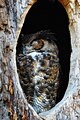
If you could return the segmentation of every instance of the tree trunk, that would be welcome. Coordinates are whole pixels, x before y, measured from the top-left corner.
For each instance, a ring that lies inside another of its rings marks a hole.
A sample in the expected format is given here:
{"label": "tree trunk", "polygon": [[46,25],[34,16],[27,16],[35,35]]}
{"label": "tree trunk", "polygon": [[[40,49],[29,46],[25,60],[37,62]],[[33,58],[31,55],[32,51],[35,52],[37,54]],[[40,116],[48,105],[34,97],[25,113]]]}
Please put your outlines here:
{"label": "tree trunk", "polygon": [[[27,4],[31,3],[25,0],[22,2],[23,1],[19,0],[18,1],[17,3],[16,0],[10,0],[12,1],[6,0],[0,0],[0,120],[38,120],[39,118],[38,116],[30,106],[29,104],[28,106],[27,100],[25,98],[20,85],[17,73],[16,64],[16,49],[17,39],[19,35],[19,31],[18,34],[17,31],[18,28],[19,30],[18,22],[20,18],[21,21],[21,15],[24,11],[25,14],[25,6],[27,10],[26,12],[28,11],[31,5],[27,5]],[[23,18],[21,22],[23,21],[24,17],[23,15],[22,18]],[[26,3],[26,7],[25,5]]]}
{"label": "tree trunk", "polygon": [[32,107],[28,104],[26,99],[23,93],[22,89],[20,85],[18,76],[17,72],[16,63],[16,48],[17,42],[22,25],[24,21],[24,19],[28,11],[32,5],[35,1],[33,0],[0,0],[0,120],[39,120],[42,118],[46,120],[79,120],[80,118],[80,27],[79,29],[80,23],[80,0],[74,1],[76,0],[59,0],[64,6],[68,13],[70,20],[70,28],[72,47],[73,53],[72,51],[71,61],[70,78],[68,88],[64,97],[61,102],[49,111],[42,113],[39,115],[34,111]]}

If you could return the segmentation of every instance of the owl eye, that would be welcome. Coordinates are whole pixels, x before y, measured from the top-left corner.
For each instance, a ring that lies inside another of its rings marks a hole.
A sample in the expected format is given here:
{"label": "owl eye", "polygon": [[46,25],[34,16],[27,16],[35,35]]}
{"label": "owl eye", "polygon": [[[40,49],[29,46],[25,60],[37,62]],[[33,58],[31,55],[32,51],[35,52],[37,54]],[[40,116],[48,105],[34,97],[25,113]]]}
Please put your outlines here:
{"label": "owl eye", "polygon": [[35,40],[31,42],[31,47],[32,45],[33,49],[37,50],[41,49],[44,45],[44,40],[42,39],[38,39],[40,40]]}

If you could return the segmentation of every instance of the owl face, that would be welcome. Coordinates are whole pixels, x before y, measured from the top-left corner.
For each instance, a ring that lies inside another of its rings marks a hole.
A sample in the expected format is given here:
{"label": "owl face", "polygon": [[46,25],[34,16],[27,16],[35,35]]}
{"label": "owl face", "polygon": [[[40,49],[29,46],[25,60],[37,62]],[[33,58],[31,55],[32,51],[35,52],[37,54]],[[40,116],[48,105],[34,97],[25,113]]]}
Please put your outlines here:
{"label": "owl face", "polygon": [[[24,52],[23,50],[24,53],[22,54],[28,54],[30,52],[34,52],[34,51],[38,52],[41,51],[39,52],[43,51],[50,52],[55,52],[53,53],[57,56],[54,56],[58,58],[57,55],[58,57],[58,49],[55,43],[53,41],[53,45],[52,43],[48,43],[50,42],[44,39],[36,39],[34,40],[28,42],[30,43],[23,44]],[[57,52],[56,50],[57,48]]]}
{"label": "owl face", "polygon": [[37,113],[38,113],[49,110],[50,109],[55,105],[56,101],[57,94],[57,90],[59,85],[59,75],[60,67],[58,55],[58,49],[56,43],[54,41],[52,42],[46,39],[42,39],[44,38],[42,37],[38,39],[31,39],[35,37],[34,36],[27,42],[23,43],[23,45],[21,53],[17,56],[18,70],[20,81],[22,88],[26,96],[28,101],[33,107]]}

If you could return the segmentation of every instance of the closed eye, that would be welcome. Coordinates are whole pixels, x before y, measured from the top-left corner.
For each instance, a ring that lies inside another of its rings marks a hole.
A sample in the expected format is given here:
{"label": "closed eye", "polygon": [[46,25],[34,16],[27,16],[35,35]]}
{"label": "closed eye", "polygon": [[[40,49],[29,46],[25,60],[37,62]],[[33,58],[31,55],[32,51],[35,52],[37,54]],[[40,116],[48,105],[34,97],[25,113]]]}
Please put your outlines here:
{"label": "closed eye", "polygon": [[38,39],[40,40],[33,40],[30,45],[34,48],[32,49],[39,50],[42,48],[43,48],[44,44],[44,40],[42,39]]}

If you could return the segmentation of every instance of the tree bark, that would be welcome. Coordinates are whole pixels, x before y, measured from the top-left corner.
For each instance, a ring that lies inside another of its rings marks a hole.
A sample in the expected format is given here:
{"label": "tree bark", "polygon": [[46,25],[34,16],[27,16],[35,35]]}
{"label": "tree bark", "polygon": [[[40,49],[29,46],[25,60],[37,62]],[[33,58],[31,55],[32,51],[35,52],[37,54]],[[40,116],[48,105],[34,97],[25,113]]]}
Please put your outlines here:
{"label": "tree bark", "polygon": [[59,103],[53,108],[51,110],[44,113],[42,113],[39,115],[35,112],[27,102],[27,101],[24,95],[21,87],[19,82],[19,78],[17,73],[16,62],[16,47],[18,38],[24,21],[26,15],[28,11],[32,5],[35,1],[29,0],[0,0],[0,120],[40,120],[41,118],[47,120],[79,120],[80,118],[80,27],[79,29],[80,23],[80,0],[66,0],[67,5],[66,3],[65,5],[65,0],[58,0],[61,1],[68,13],[70,21],[70,28],[72,47],[71,63],[70,74],[70,78],[68,88],[63,99],[62,99],[60,103]]}
{"label": "tree bark", "polygon": [[[26,0],[22,1],[23,0],[18,0],[16,3],[16,0],[0,0],[0,120],[36,120],[40,119],[38,115],[36,113],[27,102],[27,101],[23,93],[20,85],[19,80],[17,73],[16,62],[16,47],[17,41],[19,34],[20,30],[19,29],[18,23],[21,18],[19,17],[22,17],[23,18],[21,22],[22,22],[24,18],[25,17],[20,15],[23,13],[25,13],[25,9],[27,9],[26,12],[28,11],[32,3]],[[18,32],[16,31],[19,30]],[[25,5],[26,3],[26,7]]]}

